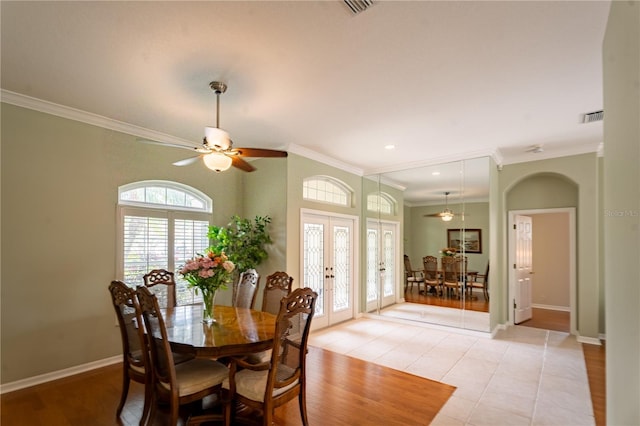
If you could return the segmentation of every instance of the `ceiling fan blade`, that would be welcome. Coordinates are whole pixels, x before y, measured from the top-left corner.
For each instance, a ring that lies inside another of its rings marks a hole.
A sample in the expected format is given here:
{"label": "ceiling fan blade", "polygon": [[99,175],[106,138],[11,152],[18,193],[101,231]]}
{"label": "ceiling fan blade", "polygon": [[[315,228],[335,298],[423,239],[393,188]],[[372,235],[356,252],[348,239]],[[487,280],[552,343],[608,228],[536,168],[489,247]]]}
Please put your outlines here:
{"label": "ceiling fan blade", "polygon": [[246,172],[251,172],[257,169],[244,160],[239,156],[235,155],[237,156],[231,156],[232,162],[232,166],[233,166],[242,170]]}
{"label": "ceiling fan blade", "polygon": [[[443,212],[439,212],[439,213],[428,214],[424,214],[423,217],[433,217],[440,218],[443,216]],[[453,212],[451,213],[455,216],[454,217],[462,216],[462,214],[457,212]],[[470,214],[466,213],[465,216],[467,216]]]}
{"label": "ceiling fan blade", "polygon": [[238,156],[247,157],[287,157],[288,153],[285,151],[267,149],[251,148],[234,148],[232,151],[237,153]]}
{"label": "ceiling fan blade", "polygon": [[194,163],[199,159],[201,158],[201,154],[197,156],[188,158],[174,162],[173,165],[178,166],[184,166],[189,165]]}

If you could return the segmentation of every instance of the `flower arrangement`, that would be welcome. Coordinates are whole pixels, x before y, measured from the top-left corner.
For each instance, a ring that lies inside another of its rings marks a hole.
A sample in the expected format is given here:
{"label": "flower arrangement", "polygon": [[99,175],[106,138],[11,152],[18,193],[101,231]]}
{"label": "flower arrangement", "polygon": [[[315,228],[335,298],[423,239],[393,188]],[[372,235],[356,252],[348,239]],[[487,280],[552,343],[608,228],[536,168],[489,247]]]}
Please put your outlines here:
{"label": "flower arrangement", "polygon": [[451,257],[456,256],[457,252],[457,248],[447,247],[441,250],[440,253],[442,256],[446,256]]}
{"label": "flower arrangement", "polygon": [[179,271],[183,278],[187,281],[190,288],[195,288],[197,294],[198,290],[202,293],[204,304],[204,316],[203,321],[209,324],[213,322],[213,301],[215,294],[218,289],[227,289],[227,284],[230,280],[235,267],[234,263],[230,261],[224,252],[216,253],[210,250],[204,255],[199,255],[187,261]]}

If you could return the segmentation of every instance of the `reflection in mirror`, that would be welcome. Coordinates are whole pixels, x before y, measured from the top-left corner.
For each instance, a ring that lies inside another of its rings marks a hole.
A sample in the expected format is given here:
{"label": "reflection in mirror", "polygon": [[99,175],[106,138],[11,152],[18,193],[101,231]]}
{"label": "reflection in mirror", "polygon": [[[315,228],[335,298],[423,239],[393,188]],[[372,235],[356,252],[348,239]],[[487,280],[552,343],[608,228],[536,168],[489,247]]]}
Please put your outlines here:
{"label": "reflection in mirror", "polygon": [[[403,243],[398,248],[397,258],[408,257],[406,265],[398,265],[402,270],[396,276],[403,281],[397,288],[398,296],[391,300],[380,297],[376,308],[380,308],[380,314],[405,319],[489,332],[489,308],[488,293],[478,286],[483,279],[489,260],[489,158],[485,157],[386,173],[365,180],[365,195],[373,184],[377,182],[377,193],[398,190],[402,205]],[[437,261],[437,276],[434,280],[426,269],[426,257],[435,257]],[[448,255],[459,260],[445,282],[445,266]],[[378,211],[378,236],[385,216]],[[372,212],[368,212],[367,218],[372,218]],[[379,264],[384,268],[384,261]]]}

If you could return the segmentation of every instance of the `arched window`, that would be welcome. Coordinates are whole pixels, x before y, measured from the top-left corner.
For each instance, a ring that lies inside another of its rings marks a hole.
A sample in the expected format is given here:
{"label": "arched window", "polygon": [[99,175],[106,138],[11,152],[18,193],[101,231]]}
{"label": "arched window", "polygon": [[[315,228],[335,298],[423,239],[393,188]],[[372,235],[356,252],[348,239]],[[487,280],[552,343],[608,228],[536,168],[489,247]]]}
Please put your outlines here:
{"label": "arched window", "polygon": [[142,276],[153,269],[164,269],[175,272],[177,287],[177,304],[193,303],[200,300],[176,271],[189,259],[198,253],[203,253],[210,244],[207,235],[211,219],[212,201],[207,195],[189,186],[169,181],[142,181],[121,186],[119,190],[118,213],[118,277],[133,287],[143,284]]}
{"label": "arched window", "polygon": [[383,192],[375,193],[367,195],[367,210],[369,211],[383,213],[381,214],[394,215],[396,212],[396,207],[397,203],[393,197],[388,194]]}
{"label": "arched window", "polygon": [[350,207],[352,198],[353,191],[349,186],[337,179],[327,176],[315,176],[304,179],[303,184],[303,199]]}

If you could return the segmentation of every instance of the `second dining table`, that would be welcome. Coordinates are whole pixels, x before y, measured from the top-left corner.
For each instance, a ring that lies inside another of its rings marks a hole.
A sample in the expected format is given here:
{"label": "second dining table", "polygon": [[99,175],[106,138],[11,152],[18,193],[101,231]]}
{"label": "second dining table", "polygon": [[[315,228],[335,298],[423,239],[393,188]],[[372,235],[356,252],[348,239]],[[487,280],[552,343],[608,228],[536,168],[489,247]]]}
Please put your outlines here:
{"label": "second dining table", "polygon": [[211,324],[205,324],[202,320],[203,304],[192,304],[163,309],[162,312],[166,326],[168,339],[174,352],[185,353],[194,353],[198,356],[215,358],[230,356],[238,356],[266,350],[272,348],[275,331],[276,316],[269,313],[246,308],[238,308],[229,306],[215,305],[213,314],[215,321]]}

